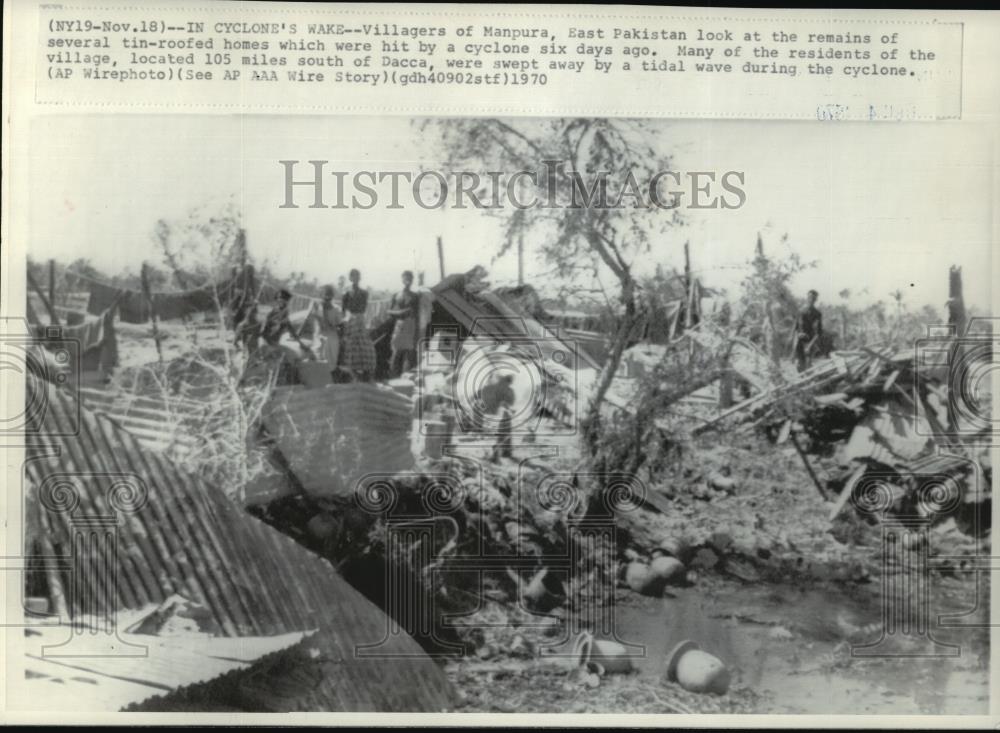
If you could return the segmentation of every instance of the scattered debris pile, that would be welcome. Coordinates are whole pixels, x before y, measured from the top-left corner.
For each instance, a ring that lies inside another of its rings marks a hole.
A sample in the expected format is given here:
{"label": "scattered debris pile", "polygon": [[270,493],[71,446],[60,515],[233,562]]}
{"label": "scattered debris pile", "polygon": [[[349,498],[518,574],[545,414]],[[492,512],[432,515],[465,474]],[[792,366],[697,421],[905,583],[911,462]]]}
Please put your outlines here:
{"label": "scattered debris pile", "polygon": [[[356,496],[334,501],[296,495],[253,509],[260,517],[332,561],[345,578],[391,614],[429,650],[454,653],[474,650],[482,645],[481,630],[474,624],[464,625],[486,598],[535,613],[560,615],[565,609],[606,604],[614,591],[617,562],[609,545],[595,545],[578,527],[594,520],[597,509],[580,489],[553,478],[548,467],[528,464],[476,462],[458,459],[442,459],[421,464],[420,470],[370,477],[359,484]],[[610,516],[604,511],[604,528],[610,525]],[[408,601],[402,608],[393,602],[401,599]]]}
{"label": "scattered debris pile", "polygon": [[[834,502],[828,519],[838,518],[848,504],[875,520],[892,515],[925,516],[937,523],[951,517],[963,532],[982,537],[989,529],[992,466],[983,439],[991,427],[955,410],[955,403],[967,397],[948,394],[956,387],[946,363],[931,370],[918,362],[922,352],[913,349],[901,352],[865,348],[855,352],[834,352],[829,361],[822,362],[793,379],[744,400],[696,427],[694,433],[741,424],[754,426],[778,444],[791,442],[823,498]],[[941,341],[936,350],[954,352],[956,341]]]}
{"label": "scattered debris pile", "polygon": [[[145,709],[213,703],[243,710],[437,710],[451,703],[444,674],[421,651],[473,657],[503,676],[511,659],[545,685],[595,687],[589,670],[557,673],[544,664],[546,642],[581,629],[600,650],[595,612],[628,591],[655,598],[714,574],[746,583],[813,576],[839,581],[866,581],[874,547],[852,540],[858,513],[871,523],[915,515],[981,539],[989,528],[991,465],[967,416],[955,410],[948,369],[924,370],[917,354],[874,347],[835,352],[799,375],[700,312],[700,286],[689,289],[657,343],[630,344],[605,399],[600,446],[582,446],[578,428],[602,369],[605,348],[581,348],[551,324],[558,323],[530,287],[490,291],[480,268],[445,279],[421,298],[423,341],[418,369],[386,384],[331,384],[329,365],[299,359],[293,349],[261,347],[249,363],[231,361],[231,350],[202,347],[155,367],[122,371],[110,388],[69,391],[32,377],[28,387],[49,405],[28,454],[29,554],[61,559],[30,572],[29,591],[41,613],[65,620],[142,610],[128,633],[182,639],[178,672],[197,653],[211,658],[218,639],[253,639],[232,671],[207,662],[201,676],[160,684],[175,695]],[[686,668],[657,687],[597,680],[601,695],[635,693],[649,710],[689,712],[692,671]],[[118,509],[117,556],[102,548],[83,560],[72,555],[78,518],[110,515]],[[72,593],[75,562],[114,564],[120,583]],[[126,478],[110,486],[55,482],[67,474]],[[751,703],[747,690],[735,690],[711,709],[731,712]],[[269,656],[248,682],[238,675],[257,665],[250,648]],[[523,705],[545,709],[535,690],[521,689]],[[144,324],[153,312],[138,307],[128,320]],[[106,348],[108,329],[103,324],[92,341]],[[481,699],[473,707],[503,709],[497,700]],[[702,692],[729,689],[714,677]],[[48,440],[60,443],[61,455],[47,453]],[[163,313],[174,298],[154,301]],[[199,289],[194,305],[209,307]],[[374,327],[385,341],[385,321]]]}

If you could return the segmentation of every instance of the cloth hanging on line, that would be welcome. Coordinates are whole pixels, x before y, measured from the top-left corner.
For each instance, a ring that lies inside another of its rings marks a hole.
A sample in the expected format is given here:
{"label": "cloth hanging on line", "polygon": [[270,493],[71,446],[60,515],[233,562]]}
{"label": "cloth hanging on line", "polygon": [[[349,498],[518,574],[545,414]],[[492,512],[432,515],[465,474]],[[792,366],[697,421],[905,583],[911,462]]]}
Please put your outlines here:
{"label": "cloth hanging on line", "polygon": [[[80,354],[84,354],[95,348],[99,347],[105,339],[105,331],[108,314],[114,314],[110,308],[107,313],[100,316],[92,316],[83,323],[73,326],[62,326],[57,329],[58,341],[76,341],[79,345]],[[46,342],[49,338],[47,333],[49,326],[39,324],[34,327],[35,337]]]}
{"label": "cloth hanging on line", "polygon": [[[231,305],[231,301],[239,291],[244,278],[237,273],[219,282],[180,292],[161,292],[152,294],[152,304],[143,292],[127,288],[119,288],[80,274],[67,271],[66,278],[90,292],[87,310],[91,315],[102,315],[117,299],[119,318],[124,322],[134,324],[148,323],[154,314],[161,320],[174,320],[192,316],[198,313],[217,311],[220,305],[224,308]],[[293,292],[289,310],[295,320],[311,311],[314,305],[320,302],[318,298]],[[257,302],[266,303],[274,299],[279,289],[268,283],[261,283],[255,294]],[[389,303],[376,302],[376,311],[382,313]]]}
{"label": "cloth hanging on line", "polygon": [[118,303],[118,311],[120,320],[127,323],[136,324],[143,324],[149,322],[151,318],[151,308],[147,298],[141,293],[129,290],[121,291],[121,297]]}
{"label": "cloth hanging on line", "polygon": [[220,286],[218,296],[220,301],[216,302],[216,294],[213,287],[207,286],[198,289],[175,293],[157,293],[152,296],[153,304],[153,311],[161,320],[173,320],[185,318],[203,312],[217,311],[221,304],[224,308],[226,304],[226,290]]}
{"label": "cloth hanging on line", "polygon": [[123,291],[117,288],[97,282],[91,282],[87,284],[91,293],[88,301],[87,312],[93,315],[99,315],[105,312],[115,301]]}

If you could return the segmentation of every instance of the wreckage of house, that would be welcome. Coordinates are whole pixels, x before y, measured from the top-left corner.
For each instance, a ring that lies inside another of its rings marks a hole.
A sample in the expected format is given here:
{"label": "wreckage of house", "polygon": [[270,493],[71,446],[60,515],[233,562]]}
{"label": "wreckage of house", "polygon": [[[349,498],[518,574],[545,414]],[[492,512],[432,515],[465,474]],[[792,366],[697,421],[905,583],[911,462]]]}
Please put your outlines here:
{"label": "wreckage of house", "polygon": [[[247,366],[232,393],[254,392],[260,410],[247,416],[239,403],[220,401],[213,356],[163,358],[157,327],[218,312],[232,283],[159,297],[77,279],[74,294],[60,302],[33,285],[25,338],[43,347],[26,385],[31,427],[24,472],[27,636],[30,682],[41,690],[57,684],[88,685],[94,705],[141,710],[193,709],[437,711],[454,704],[451,687],[414,632],[349,584],[316,548],[344,529],[337,515],[357,506],[368,487],[425,470],[455,445],[480,443],[510,428],[467,423],[460,389],[462,358],[474,346],[486,365],[525,360],[527,378],[537,380],[536,428],[517,432],[513,448],[533,440],[534,433],[571,438],[608,358],[608,339],[584,313],[546,312],[528,288],[490,289],[479,267],[419,292],[420,365],[414,373],[387,380],[392,324],[384,304],[373,308],[368,323],[376,350],[378,383],[333,384],[330,366],[291,348]],[[919,512],[931,479],[954,493],[941,499],[969,534],[979,534],[990,498],[988,457],[965,438],[989,429],[954,412],[947,371],[923,369],[918,351],[900,352],[879,344],[834,352],[801,374],[777,364],[759,345],[720,329],[701,307],[708,289],[691,279],[627,348],[606,399],[607,410],[628,416],[642,411],[650,381],[672,379],[664,364],[713,364],[685,381],[652,421],[666,435],[756,429],[793,446],[833,519],[862,505],[874,480],[888,498],[877,510],[885,515]],[[134,327],[155,340],[160,359],[156,380],[108,381],[120,360],[121,336]],[[259,468],[223,490],[204,468],[204,458],[224,443],[260,456]],[[316,513],[296,535],[259,520],[263,506],[299,498]],[[70,651],[103,636],[82,631],[110,627],[121,657],[80,660]],[[316,300],[297,293],[292,302],[293,321],[302,324]],[[649,511],[670,511],[670,503],[653,490],[644,501]],[[835,470],[818,465],[812,446],[834,455]],[[935,342],[944,350],[962,348],[952,335]]]}

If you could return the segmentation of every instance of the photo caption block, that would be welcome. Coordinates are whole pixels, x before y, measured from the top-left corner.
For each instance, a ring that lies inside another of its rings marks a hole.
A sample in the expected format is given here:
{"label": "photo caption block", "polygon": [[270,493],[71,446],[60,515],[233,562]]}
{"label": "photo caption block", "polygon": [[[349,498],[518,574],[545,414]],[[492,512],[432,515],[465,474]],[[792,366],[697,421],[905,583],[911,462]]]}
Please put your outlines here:
{"label": "photo caption block", "polygon": [[887,13],[845,20],[814,11],[779,15],[773,11],[601,8],[574,14],[553,6],[494,8],[462,6],[434,11],[411,5],[331,7],[242,3],[143,8],[101,5],[40,5],[35,102],[49,108],[101,108],[107,111],[398,114],[665,117],[683,118],[893,121],[958,119],[961,115],[963,24],[896,18]]}

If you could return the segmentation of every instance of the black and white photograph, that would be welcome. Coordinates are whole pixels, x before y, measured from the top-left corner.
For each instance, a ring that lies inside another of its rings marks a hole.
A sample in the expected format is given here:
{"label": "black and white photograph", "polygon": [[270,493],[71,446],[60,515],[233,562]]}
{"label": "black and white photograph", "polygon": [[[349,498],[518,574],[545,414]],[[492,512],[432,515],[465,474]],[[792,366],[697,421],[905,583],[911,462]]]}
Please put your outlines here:
{"label": "black and white photograph", "polygon": [[[565,96],[567,114],[481,113],[474,107],[490,86],[457,90],[453,111],[352,112],[349,92],[333,91],[345,112],[46,108],[26,118],[4,145],[19,163],[5,185],[4,277],[2,363],[7,464],[5,716],[126,713],[249,714],[263,713],[459,713],[485,724],[559,725],[557,716],[648,715],[643,725],[698,725],[698,716],[913,716],[924,725],[991,719],[992,459],[995,455],[997,132],[995,110],[956,119],[825,119],[768,118],[578,113]],[[276,51],[283,28],[216,27],[213,53],[242,54],[272,32],[270,52],[293,59],[333,47],[320,30]],[[655,50],[698,40],[649,19],[635,45],[649,50],[650,73],[686,74],[713,54],[679,50],[681,70],[667,71]],[[436,43],[431,22],[409,15],[412,28],[368,28],[348,42]],[[147,48],[134,25],[110,53],[68,42],[58,53],[89,54],[104,74],[126,74],[114,55]],[[178,49],[177,82],[156,93],[188,95],[204,52],[193,40]],[[475,59],[488,43],[541,43],[470,19]],[[805,43],[817,59],[877,40],[820,34]],[[33,94],[51,93],[60,67],[80,82],[89,64],[59,57]],[[604,43],[602,34],[573,29],[544,43]],[[82,35],[51,20],[48,51]],[[198,36],[167,18],[150,30]],[[520,95],[555,95],[551,78]],[[332,56],[308,73],[340,73]]]}

